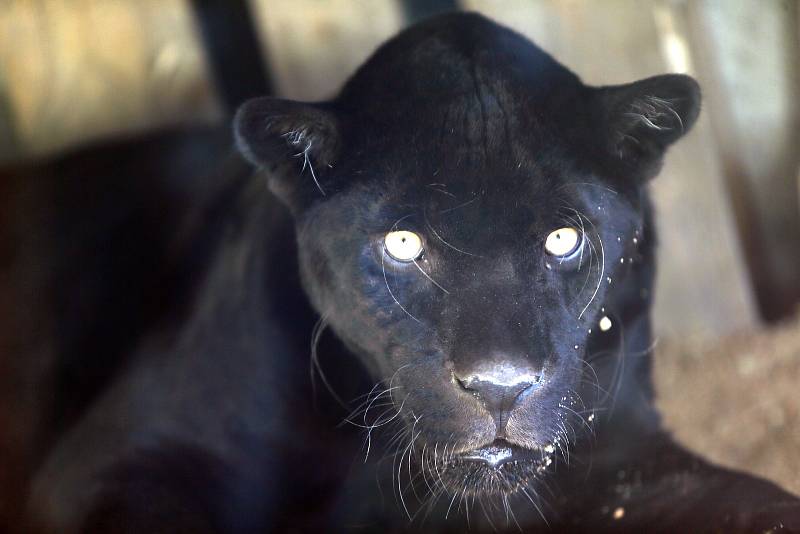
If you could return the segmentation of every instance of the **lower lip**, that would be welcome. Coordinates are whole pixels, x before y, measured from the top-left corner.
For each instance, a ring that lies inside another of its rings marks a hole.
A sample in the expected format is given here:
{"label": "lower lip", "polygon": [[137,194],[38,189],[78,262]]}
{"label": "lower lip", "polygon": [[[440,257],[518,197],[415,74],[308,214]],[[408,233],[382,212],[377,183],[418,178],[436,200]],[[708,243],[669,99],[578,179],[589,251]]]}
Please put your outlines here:
{"label": "lower lip", "polygon": [[521,461],[528,461],[538,459],[533,451],[519,448],[502,441],[498,442],[497,441],[487,446],[460,455],[460,458],[467,461],[481,462],[492,468],[498,468],[507,463]]}
{"label": "lower lip", "polygon": [[513,451],[510,447],[502,446],[492,446],[494,445],[475,450],[460,456],[465,460],[483,462],[495,468],[509,461],[513,458]]}

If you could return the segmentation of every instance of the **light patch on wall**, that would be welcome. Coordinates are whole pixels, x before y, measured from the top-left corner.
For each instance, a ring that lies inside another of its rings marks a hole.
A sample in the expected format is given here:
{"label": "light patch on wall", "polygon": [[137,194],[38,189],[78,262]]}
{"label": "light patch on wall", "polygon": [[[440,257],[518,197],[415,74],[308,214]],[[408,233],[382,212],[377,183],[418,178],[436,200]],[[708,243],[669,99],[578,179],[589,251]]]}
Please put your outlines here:
{"label": "light patch on wall", "polygon": [[654,20],[659,34],[659,42],[663,57],[670,71],[685,74],[690,73],[692,69],[689,48],[685,36],[681,34],[676,27],[676,19],[669,5],[663,4],[656,4],[653,9]]}
{"label": "light patch on wall", "polygon": [[3,74],[0,89],[13,120],[0,126],[9,129],[18,143],[17,153],[7,153],[5,157],[42,154],[100,137],[190,121],[212,121],[220,116],[216,96],[208,79],[203,48],[195,30],[193,16],[187,0],[72,0],[68,2],[54,2],[47,0],[12,0],[4,3],[0,13],[0,70]]}
{"label": "light patch on wall", "polygon": [[402,9],[397,1],[376,2],[369,0],[250,0],[250,5],[269,64],[268,68],[273,75],[277,92],[281,96],[300,100],[313,101],[332,97],[351,73],[384,41],[400,30],[404,23]]}

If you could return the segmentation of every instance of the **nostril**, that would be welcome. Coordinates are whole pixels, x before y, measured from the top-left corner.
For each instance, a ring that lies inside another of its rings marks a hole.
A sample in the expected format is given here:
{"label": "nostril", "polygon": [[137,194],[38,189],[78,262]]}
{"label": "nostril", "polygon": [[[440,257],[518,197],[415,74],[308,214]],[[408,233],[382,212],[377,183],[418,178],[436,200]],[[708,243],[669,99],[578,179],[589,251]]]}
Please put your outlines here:
{"label": "nostril", "polygon": [[453,372],[453,377],[460,387],[464,390],[472,391],[472,387],[477,380],[477,377],[474,375],[469,375],[465,377],[460,376],[454,373]]}
{"label": "nostril", "polygon": [[461,390],[473,396],[477,399],[481,400],[482,399],[479,388],[473,387],[475,383],[474,377],[464,379],[459,377],[454,374],[453,377],[456,383],[457,383]]}
{"label": "nostril", "polygon": [[540,380],[537,380],[532,383],[521,384],[523,386],[520,390],[516,395],[516,399],[520,397],[525,393],[534,388],[539,381]]}
{"label": "nostril", "polygon": [[464,391],[469,390],[469,388],[465,380],[453,374],[453,378],[455,382],[459,385],[461,389],[466,390]]}

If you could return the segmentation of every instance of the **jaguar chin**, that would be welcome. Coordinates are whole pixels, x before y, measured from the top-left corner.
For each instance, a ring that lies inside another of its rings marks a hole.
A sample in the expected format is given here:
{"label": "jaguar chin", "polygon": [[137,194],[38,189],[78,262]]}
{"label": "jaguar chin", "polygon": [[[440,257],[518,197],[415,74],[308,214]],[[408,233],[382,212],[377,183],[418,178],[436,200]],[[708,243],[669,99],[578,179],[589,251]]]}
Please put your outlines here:
{"label": "jaguar chin", "polygon": [[[553,462],[555,446],[551,445],[535,449],[522,448],[503,440],[496,440],[488,445],[464,452],[445,454],[439,459],[435,451],[428,459],[429,475],[441,476],[442,482],[453,495],[461,494],[463,498],[474,497],[481,499],[496,496],[504,497],[518,492],[527,493],[527,489],[536,490],[536,482]],[[421,467],[426,468],[424,459]]]}

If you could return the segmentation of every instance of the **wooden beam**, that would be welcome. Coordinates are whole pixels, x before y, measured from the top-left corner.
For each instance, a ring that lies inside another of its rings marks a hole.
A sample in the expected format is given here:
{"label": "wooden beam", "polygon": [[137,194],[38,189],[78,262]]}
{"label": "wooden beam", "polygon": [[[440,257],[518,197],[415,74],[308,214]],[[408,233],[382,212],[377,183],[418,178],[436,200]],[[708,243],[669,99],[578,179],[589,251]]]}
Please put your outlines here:
{"label": "wooden beam", "polygon": [[257,36],[247,0],[190,0],[197,22],[202,34],[204,46],[218,95],[225,109],[230,116],[241,103],[250,98],[272,93],[272,86],[262,55],[262,49]]}
{"label": "wooden beam", "polygon": [[688,3],[685,9],[698,64],[698,73],[707,93],[706,102],[729,188],[761,313],[767,320],[776,320],[793,313],[800,298],[800,208],[796,179],[800,156],[800,74],[797,2],[751,2],[740,0],[731,0],[724,3],[704,1]]}
{"label": "wooden beam", "polygon": [[205,59],[187,0],[71,0],[67,2],[44,0],[7,0],[0,11],[0,70],[5,78],[5,97],[15,120],[15,134],[21,154],[39,155],[105,136],[184,122],[208,122],[219,118],[219,109],[214,91],[207,75]]}

